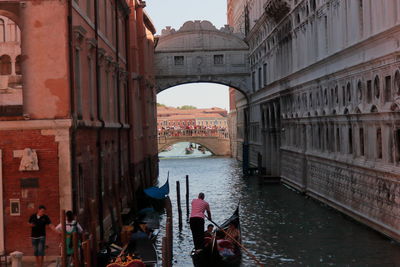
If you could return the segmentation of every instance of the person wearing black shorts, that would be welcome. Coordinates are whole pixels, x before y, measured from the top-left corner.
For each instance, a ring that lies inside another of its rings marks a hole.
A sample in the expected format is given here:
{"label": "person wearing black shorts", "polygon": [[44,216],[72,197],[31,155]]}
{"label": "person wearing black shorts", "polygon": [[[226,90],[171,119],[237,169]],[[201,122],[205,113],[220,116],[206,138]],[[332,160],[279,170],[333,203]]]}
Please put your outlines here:
{"label": "person wearing black shorts", "polygon": [[46,214],[46,209],[44,205],[40,205],[37,212],[29,217],[29,224],[31,227],[31,235],[32,243],[34,250],[34,255],[36,258],[36,267],[42,267],[45,253],[46,230],[46,226],[49,225],[50,228],[55,231],[55,228],[50,219]]}

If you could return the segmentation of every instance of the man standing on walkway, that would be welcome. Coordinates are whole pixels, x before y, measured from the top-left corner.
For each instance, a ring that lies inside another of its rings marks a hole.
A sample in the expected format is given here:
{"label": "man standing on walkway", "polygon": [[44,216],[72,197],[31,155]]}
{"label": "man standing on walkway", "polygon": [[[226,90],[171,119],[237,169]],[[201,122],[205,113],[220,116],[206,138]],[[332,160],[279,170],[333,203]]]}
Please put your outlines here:
{"label": "man standing on walkway", "polygon": [[53,224],[51,224],[50,218],[45,214],[46,210],[45,206],[40,205],[37,212],[29,217],[29,224],[32,228],[31,235],[32,243],[34,250],[34,255],[36,258],[36,267],[43,267],[43,261],[45,253],[46,226],[48,225],[55,232],[55,228]]}
{"label": "man standing on walkway", "polygon": [[194,244],[196,250],[201,249],[203,248],[204,244],[204,222],[205,224],[204,217],[205,217],[204,212],[207,211],[208,218],[212,221],[211,214],[209,204],[205,201],[204,200],[205,196],[204,193],[199,193],[198,198],[192,200],[191,207],[190,222],[190,226],[192,233]]}

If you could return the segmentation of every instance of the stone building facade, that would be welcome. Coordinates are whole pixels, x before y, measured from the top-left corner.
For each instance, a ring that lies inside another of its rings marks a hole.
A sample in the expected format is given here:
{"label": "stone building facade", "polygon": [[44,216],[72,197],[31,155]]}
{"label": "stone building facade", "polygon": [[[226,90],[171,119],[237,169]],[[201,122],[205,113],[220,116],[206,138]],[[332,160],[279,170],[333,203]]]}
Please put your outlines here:
{"label": "stone building facade", "polygon": [[[263,166],[267,175],[282,177],[284,182],[330,205],[396,240],[400,240],[400,204],[399,200],[400,184],[400,112],[400,0],[269,0],[228,0],[228,21],[235,30],[244,33],[250,48],[250,56],[252,92],[249,96],[250,106],[248,110],[250,149],[250,162],[256,166],[258,152],[263,156]],[[242,99],[235,97],[237,120],[246,116],[246,106],[240,104]],[[237,130],[239,136],[240,129],[238,121]]]}
{"label": "stone building facade", "polygon": [[[26,221],[40,204],[44,204],[53,223],[59,223],[60,209],[73,210],[86,231],[92,235],[94,249],[100,241],[107,240],[113,229],[118,229],[122,222],[122,215],[138,207],[138,192],[154,183],[158,174],[155,86],[152,62],[155,30],[150,19],[144,11],[145,3],[137,0],[97,1],[66,0],[52,1],[8,1],[0,3],[0,52],[2,47],[1,36],[2,22],[12,21],[19,27],[16,37],[21,36],[20,51],[21,74],[19,74],[23,85],[23,99],[20,110],[0,114],[0,193],[2,197],[0,219],[0,251],[10,252],[18,250],[29,256],[33,254],[29,237],[30,231]],[[59,255],[59,237],[51,232],[47,236],[48,255]],[[1,108],[8,105],[0,102]]]}
{"label": "stone building facade", "polygon": [[0,16],[0,115],[11,115],[22,112],[22,92],[21,67],[21,39],[20,30],[17,24],[12,20],[4,16]]}

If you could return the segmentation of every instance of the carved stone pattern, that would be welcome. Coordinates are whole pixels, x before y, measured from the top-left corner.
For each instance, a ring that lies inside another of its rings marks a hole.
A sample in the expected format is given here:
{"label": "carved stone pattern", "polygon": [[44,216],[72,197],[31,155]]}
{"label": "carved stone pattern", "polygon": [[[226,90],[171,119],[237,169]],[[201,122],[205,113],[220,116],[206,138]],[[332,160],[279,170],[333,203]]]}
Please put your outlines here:
{"label": "carved stone pattern", "polygon": [[299,185],[303,185],[303,184],[302,175],[303,177],[302,171],[304,167],[303,164],[303,155],[286,151],[283,150],[281,156],[281,166],[282,176],[291,181]]}
{"label": "carved stone pattern", "polygon": [[342,204],[350,210],[358,212],[363,215],[391,226],[397,228],[400,222],[400,183],[392,177],[385,176],[384,174],[354,167],[350,169],[343,164],[336,164],[332,165],[314,160],[308,160],[309,188],[327,198]]}

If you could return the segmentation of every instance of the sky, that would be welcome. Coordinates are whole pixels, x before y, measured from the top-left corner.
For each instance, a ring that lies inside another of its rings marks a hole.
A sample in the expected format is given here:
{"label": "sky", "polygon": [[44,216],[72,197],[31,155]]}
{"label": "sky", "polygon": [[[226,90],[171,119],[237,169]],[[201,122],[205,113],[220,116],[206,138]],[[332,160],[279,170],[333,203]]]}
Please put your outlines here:
{"label": "sky", "polygon": [[[177,30],[188,20],[208,20],[214,24],[218,30],[226,24],[226,0],[147,0],[145,9],[157,29],[157,34],[161,34],[161,30],[167,26],[171,26]],[[173,87],[162,92],[157,95],[157,102],[170,106],[192,105],[199,108],[216,107],[224,108],[228,110],[229,106],[229,92],[227,86],[209,83],[196,83]]]}

